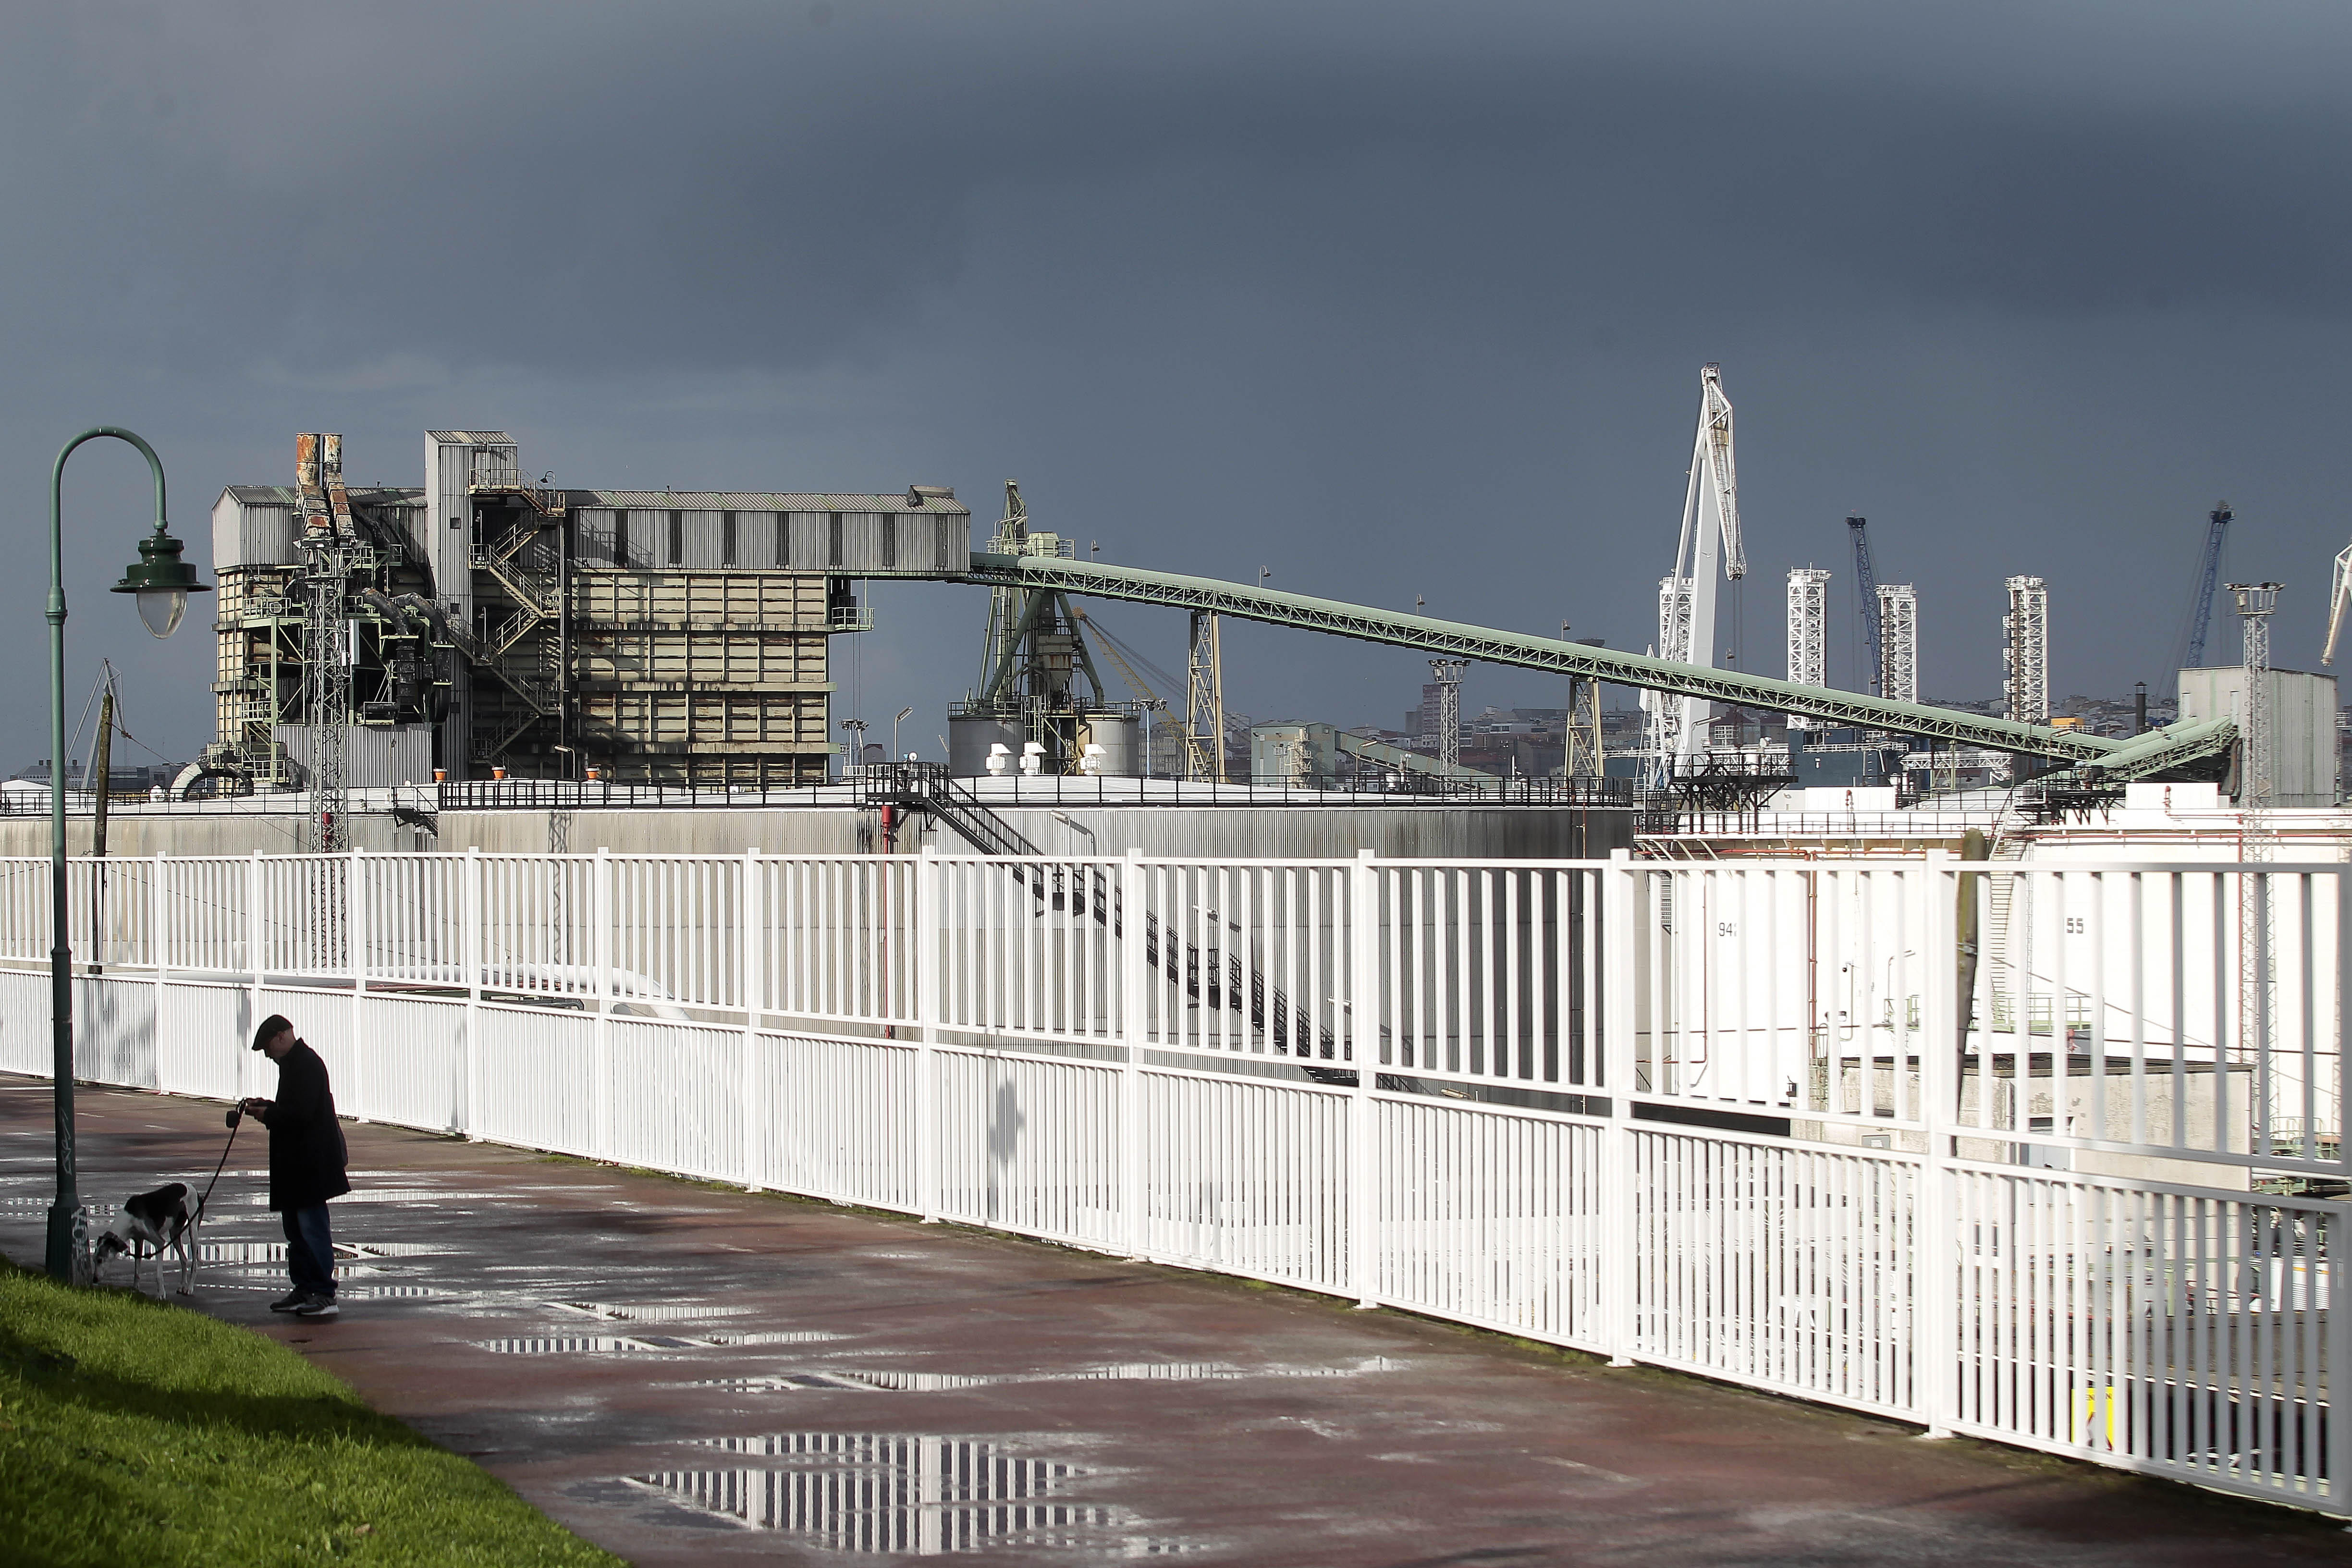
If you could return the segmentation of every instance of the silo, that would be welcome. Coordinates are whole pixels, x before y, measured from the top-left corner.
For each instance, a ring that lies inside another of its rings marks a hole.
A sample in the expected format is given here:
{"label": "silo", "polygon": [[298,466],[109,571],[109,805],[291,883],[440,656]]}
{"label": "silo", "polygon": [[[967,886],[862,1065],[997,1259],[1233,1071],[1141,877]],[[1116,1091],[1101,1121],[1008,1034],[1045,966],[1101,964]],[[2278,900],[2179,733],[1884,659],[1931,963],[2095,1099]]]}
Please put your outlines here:
{"label": "silo", "polygon": [[1105,748],[1098,773],[1105,776],[1136,776],[1139,772],[1139,721],[1134,715],[1117,712],[1097,712],[1081,715],[1076,731],[1076,757],[1082,758],[1089,742]]}
{"label": "silo", "polygon": [[1015,761],[1008,765],[1008,772],[1016,768],[1024,737],[1020,724],[988,714],[955,715],[948,718],[950,775],[957,777],[987,777],[986,763],[993,744],[1003,743]]}

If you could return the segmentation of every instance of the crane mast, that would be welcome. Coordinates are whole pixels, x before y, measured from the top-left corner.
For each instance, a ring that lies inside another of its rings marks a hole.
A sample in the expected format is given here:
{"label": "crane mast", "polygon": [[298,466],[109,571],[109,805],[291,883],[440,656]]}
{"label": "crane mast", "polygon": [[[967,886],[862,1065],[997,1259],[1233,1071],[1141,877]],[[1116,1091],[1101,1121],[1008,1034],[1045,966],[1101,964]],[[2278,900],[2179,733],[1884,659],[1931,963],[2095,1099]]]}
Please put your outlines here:
{"label": "crane mast", "polygon": [[1869,673],[1870,691],[1873,696],[1885,697],[1883,681],[1885,652],[1879,592],[1866,535],[1866,517],[1850,514],[1846,519],[1854,556],[1864,648],[1864,665]]}
{"label": "crane mast", "polygon": [[2193,604],[2191,624],[2184,658],[2184,668],[2203,668],[2204,664],[2224,539],[2232,513],[2226,500],[2219,502],[2209,515],[2209,528],[2203,550],[2200,580]]}

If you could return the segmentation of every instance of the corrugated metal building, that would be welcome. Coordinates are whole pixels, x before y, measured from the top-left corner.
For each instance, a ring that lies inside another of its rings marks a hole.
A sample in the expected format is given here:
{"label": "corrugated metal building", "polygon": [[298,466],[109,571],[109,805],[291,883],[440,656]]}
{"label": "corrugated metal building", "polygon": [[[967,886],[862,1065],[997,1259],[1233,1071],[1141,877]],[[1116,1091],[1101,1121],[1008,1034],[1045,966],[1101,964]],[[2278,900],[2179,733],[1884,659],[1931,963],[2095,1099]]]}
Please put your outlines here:
{"label": "corrugated metal building", "polygon": [[[871,626],[851,592],[854,578],[950,570],[970,555],[970,514],[948,489],[911,487],[902,494],[554,489],[526,484],[513,439],[500,431],[427,432],[425,487],[352,490],[353,508],[382,538],[349,588],[354,722],[437,725],[433,763],[453,776],[581,776],[591,767],[613,781],[723,785],[820,782],[840,747],[831,732],[829,637]],[[219,579],[219,737],[257,761],[288,754],[278,726],[312,721],[303,713],[298,495],[288,488],[232,486],[215,506],[215,558]]]}
{"label": "corrugated metal building", "polygon": [[[2332,675],[2273,668],[2266,671],[2273,738],[2273,793],[2271,804],[2279,806],[2330,806],[2340,799],[2340,751],[2336,727],[2337,681]],[[2179,713],[2180,721],[2230,719],[2242,723],[2246,670],[2241,666],[2182,668],[2179,673]]]}

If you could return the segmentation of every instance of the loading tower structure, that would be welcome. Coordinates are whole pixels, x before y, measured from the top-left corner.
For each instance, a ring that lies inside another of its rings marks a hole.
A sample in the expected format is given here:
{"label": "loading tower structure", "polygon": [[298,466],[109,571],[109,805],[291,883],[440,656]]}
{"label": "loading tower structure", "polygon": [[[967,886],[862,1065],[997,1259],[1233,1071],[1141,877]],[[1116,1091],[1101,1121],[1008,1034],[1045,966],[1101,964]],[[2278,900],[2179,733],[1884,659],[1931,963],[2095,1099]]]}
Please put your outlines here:
{"label": "loading tower structure", "polygon": [[[1787,579],[1787,679],[1794,685],[1827,687],[1826,633],[1827,584],[1832,574],[1821,568],[1791,568]],[[1811,730],[1814,721],[1801,715],[1790,719],[1791,728]]]}
{"label": "loading tower structure", "polygon": [[1877,584],[1881,648],[1877,687],[1882,695],[1891,700],[1906,703],[1917,702],[1917,598],[1915,585],[1910,584]]}
{"label": "loading tower structure", "polygon": [[[980,741],[1042,746],[1040,771],[1056,774],[1077,773],[1087,745],[1102,743],[1121,773],[1130,768],[1140,710],[1136,704],[1112,700],[1094,661],[1082,622],[1065,595],[1054,589],[993,588],[981,682],[965,700],[951,707],[950,721],[953,731],[975,737],[966,747],[966,772]],[[1015,558],[1070,559],[1076,554],[1072,540],[1033,529],[1016,481],[1006,480],[1005,511],[997,524],[992,542]]]}
{"label": "loading tower structure", "polygon": [[727,786],[820,784],[838,752],[830,722],[830,638],[873,624],[851,591],[856,577],[950,576],[971,560],[970,512],[944,488],[910,485],[904,493],[562,490],[522,472],[513,437],[495,429],[426,432],[423,486],[345,488],[337,437],[300,437],[295,486],[228,486],[212,509],[217,603],[216,736],[198,769],[272,787],[310,786],[340,822],[339,795],[447,777],[579,778],[590,768],[614,783]]}
{"label": "loading tower structure", "polygon": [[2013,721],[2037,725],[2047,724],[2050,715],[2048,639],[2048,597],[2045,581],[2034,575],[2014,575],[2004,581],[2010,605],[2003,618],[2004,673],[2003,689],[2006,716]]}

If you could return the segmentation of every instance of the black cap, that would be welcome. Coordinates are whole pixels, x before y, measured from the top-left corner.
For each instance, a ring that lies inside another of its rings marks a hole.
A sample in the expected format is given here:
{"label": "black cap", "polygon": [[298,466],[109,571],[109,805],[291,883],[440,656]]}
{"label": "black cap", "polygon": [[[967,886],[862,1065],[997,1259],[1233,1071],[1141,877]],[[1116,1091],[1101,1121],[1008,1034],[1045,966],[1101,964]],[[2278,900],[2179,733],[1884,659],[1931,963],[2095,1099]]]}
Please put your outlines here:
{"label": "black cap", "polygon": [[290,1030],[293,1026],[289,1020],[281,1015],[273,1014],[264,1020],[257,1030],[250,1048],[256,1051],[262,1050],[266,1042],[279,1034]]}

